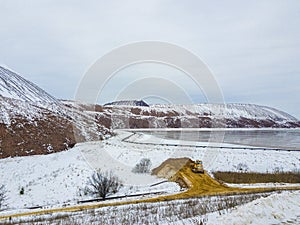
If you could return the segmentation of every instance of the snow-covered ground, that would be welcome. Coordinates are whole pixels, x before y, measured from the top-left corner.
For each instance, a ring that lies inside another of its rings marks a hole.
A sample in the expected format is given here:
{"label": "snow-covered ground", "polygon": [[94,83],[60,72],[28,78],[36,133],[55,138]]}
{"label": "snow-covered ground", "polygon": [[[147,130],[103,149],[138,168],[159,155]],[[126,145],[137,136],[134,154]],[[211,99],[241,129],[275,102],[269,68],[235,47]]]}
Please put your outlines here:
{"label": "snow-covered ground", "polygon": [[143,203],[130,205],[116,206],[112,206],[84,211],[74,212],[54,213],[50,215],[30,216],[19,218],[13,218],[10,224],[40,224],[35,221],[43,221],[43,224],[51,225],[58,224],[77,224],[88,225],[109,224],[113,225],[118,224],[137,224],[188,225],[201,224],[240,225],[291,224],[299,225],[300,219],[300,191],[287,191],[280,193],[278,192],[270,194],[260,194],[225,196],[206,197],[194,199],[186,199],[155,203]]}
{"label": "snow-covered ground", "polygon": [[[224,225],[230,224],[231,225],[259,225],[272,224],[276,225],[283,224],[293,224],[297,225],[300,224],[300,191],[290,192],[276,193],[269,196],[260,198],[250,202],[243,205],[237,206],[232,209],[223,211],[219,211],[211,213],[197,217],[177,221],[171,224],[178,225],[189,225],[200,224],[200,221],[206,224],[213,225],[217,224]],[[166,225],[170,223],[160,223]]]}
{"label": "snow-covered ground", "polygon": [[[139,160],[130,155],[130,160],[125,161],[124,164],[119,160],[114,161],[107,152],[115,152],[120,151],[120,155],[123,150],[130,151],[131,146],[126,147],[126,143],[120,143],[118,136],[107,141],[101,142],[90,142],[79,144],[67,151],[46,155],[39,155],[22,157],[8,158],[0,160],[0,181],[5,185],[7,192],[7,202],[8,208],[13,209],[24,208],[38,206],[45,206],[69,203],[77,203],[77,201],[89,198],[89,196],[83,196],[83,190],[86,186],[88,179],[96,169],[111,170],[124,182],[124,186],[117,195],[131,194],[149,192],[156,192],[161,191],[169,193],[179,192],[180,187],[175,183],[164,183],[156,186],[150,187],[150,185],[163,181],[162,180],[148,174],[136,174],[131,172],[132,169]],[[22,187],[24,190],[24,195],[19,194]]]}
{"label": "snow-covered ground", "polygon": [[229,213],[217,216],[212,214],[208,216],[208,224],[214,225],[215,224],[247,225],[251,224],[255,225],[260,224],[300,224],[300,191],[293,192],[285,192],[280,194],[276,194],[269,196],[265,198],[258,199],[244,205],[237,207]]}
{"label": "snow-covered ground", "polygon": [[[273,171],[278,168],[288,171],[299,169],[300,152],[261,151],[220,149],[211,147],[206,148],[202,148],[160,145],[143,145],[142,142],[168,143],[172,143],[173,140],[161,140],[150,135],[140,134],[134,138],[137,143],[130,143],[121,141],[132,134],[130,132],[122,131],[117,131],[117,135],[104,141],[98,142],[90,142],[78,144],[72,149],[67,151],[48,155],[42,155],[0,159],[0,180],[6,186],[7,192],[7,205],[11,210],[37,206],[44,206],[66,204],[76,204],[77,201],[89,198],[89,196],[82,195],[82,191],[86,184],[88,179],[95,169],[112,170],[124,182],[124,186],[117,195],[148,192],[163,191],[169,193],[179,192],[179,187],[174,183],[166,183],[156,186],[150,187],[150,185],[162,181],[162,180],[148,174],[144,175],[136,174],[131,172],[132,168],[143,158],[149,158],[152,164],[151,168],[157,167],[165,160],[169,158],[180,157],[189,157],[193,159],[203,159],[205,169],[209,171],[236,171],[240,163],[247,165],[249,170],[259,172]],[[20,190],[24,187],[24,194],[20,196]],[[188,142],[192,145],[198,143]]]}

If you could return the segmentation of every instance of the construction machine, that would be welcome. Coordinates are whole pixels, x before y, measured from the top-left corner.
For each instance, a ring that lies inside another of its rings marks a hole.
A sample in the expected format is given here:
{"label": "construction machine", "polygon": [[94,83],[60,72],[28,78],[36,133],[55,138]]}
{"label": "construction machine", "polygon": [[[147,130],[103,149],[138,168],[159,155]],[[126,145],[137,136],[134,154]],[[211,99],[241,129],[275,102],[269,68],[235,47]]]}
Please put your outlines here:
{"label": "construction machine", "polygon": [[204,163],[200,160],[197,160],[191,164],[191,170],[195,173],[204,173],[203,164]]}

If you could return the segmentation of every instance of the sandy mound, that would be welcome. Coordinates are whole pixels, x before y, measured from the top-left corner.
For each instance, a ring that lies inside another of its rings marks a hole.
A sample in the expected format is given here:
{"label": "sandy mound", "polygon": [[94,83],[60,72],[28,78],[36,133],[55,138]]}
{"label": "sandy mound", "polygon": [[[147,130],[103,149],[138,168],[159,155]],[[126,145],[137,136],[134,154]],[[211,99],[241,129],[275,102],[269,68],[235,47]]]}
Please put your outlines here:
{"label": "sandy mound", "polygon": [[165,161],[158,167],[152,170],[152,175],[155,175],[161,178],[165,178],[169,180],[170,181],[174,181],[176,182],[183,188],[191,187],[192,183],[184,176],[179,175],[181,170],[185,169],[185,170],[190,168],[191,163],[193,162],[191,159],[187,158],[170,158]]}
{"label": "sandy mound", "polygon": [[155,175],[161,178],[165,178],[169,179],[173,176],[180,170],[184,167],[187,166],[189,167],[192,162],[193,162],[191,159],[187,158],[170,158],[165,161],[158,167],[153,169],[152,171],[152,175]]}

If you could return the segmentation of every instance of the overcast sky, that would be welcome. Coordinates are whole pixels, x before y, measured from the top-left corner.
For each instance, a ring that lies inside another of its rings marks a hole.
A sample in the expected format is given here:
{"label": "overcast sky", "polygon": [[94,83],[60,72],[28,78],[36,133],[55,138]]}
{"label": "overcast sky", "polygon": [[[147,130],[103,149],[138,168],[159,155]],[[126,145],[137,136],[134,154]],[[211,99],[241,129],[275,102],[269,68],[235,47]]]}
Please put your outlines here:
{"label": "overcast sky", "polygon": [[[115,48],[135,41],[154,40],[163,41],[175,44],[190,50],[202,59],[210,68],[223,92],[226,102],[252,103],[271,106],[285,111],[300,118],[300,0],[241,1],[183,1],[177,0],[93,1],[18,0],[0,0],[0,63],[11,68],[38,85],[57,98],[73,99],[82,77],[89,67],[98,59]],[[177,93],[186,93],[195,102],[205,102],[204,94],[193,85],[184,74],[165,65],[136,65],[121,71],[107,85],[99,101],[101,103],[114,100],[118,94],[129,86],[136,88],[136,96],[142,96],[144,82],[134,85],[135,79],[154,77],[170,82],[163,91],[156,95],[161,99],[168,100]],[[185,99],[178,97],[178,104]],[[180,85],[180,91],[175,88]]]}

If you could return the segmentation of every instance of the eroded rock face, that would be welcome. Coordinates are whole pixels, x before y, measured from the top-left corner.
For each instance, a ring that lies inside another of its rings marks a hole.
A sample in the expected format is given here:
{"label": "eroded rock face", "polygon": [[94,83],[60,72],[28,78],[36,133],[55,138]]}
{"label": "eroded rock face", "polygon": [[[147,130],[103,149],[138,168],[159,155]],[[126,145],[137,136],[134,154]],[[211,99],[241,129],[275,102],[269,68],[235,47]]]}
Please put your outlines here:
{"label": "eroded rock face", "polygon": [[295,118],[285,113],[269,107],[247,104],[228,104],[224,105],[218,104],[200,104],[196,105],[153,105],[145,107],[132,106],[121,106],[117,105],[113,106],[107,106],[103,107],[103,111],[107,113],[100,115],[106,125],[113,124],[113,128],[293,128],[300,127],[300,122]]}
{"label": "eroded rock face", "polygon": [[47,154],[64,150],[68,149],[74,146],[76,142],[75,143],[74,133],[72,128],[72,124],[68,121],[62,118],[56,117],[49,117],[48,119],[36,120],[32,123],[24,119],[15,119],[13,123],[9,126],[3,125],[5,124],[0,124],[0,137],[1,135],[0,158],[16,156],[23,156],[41,154]]}
{"label": "eroded rock face", "polygon": [[35,105],[35,103],[1,97],[0,102],[1,111],[0,124],[0,158],[41,154],[47,154],[66,150],[72,147],[78,142],[99,140],[103,139],[106,135],[110,136],[110,131],[101,124],[94,115],[92,115],[87,111],[74,107],[67,107],[63,105],[59,108],[55,107],[55,110],[45,104],[45,108]]}

